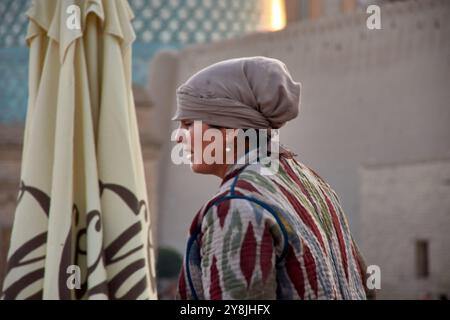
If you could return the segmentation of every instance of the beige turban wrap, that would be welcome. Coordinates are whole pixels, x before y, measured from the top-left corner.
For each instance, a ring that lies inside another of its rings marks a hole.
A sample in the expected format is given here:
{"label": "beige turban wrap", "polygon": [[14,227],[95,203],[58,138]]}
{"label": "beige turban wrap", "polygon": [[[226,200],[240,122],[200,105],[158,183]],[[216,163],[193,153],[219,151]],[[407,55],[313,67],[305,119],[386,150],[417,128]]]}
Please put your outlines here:
{"label": "beige turban wrap", "polygon": [[284,63],[275,59],[263,57],[251,57],[227,60],[214,64],[198,72],[177,89],[178,110],[172,120],[178,121],[185,120],[201,120],[208,124],[228,128],[253,128],[257,129],[266,128],[280,128],[288,121],[295,118],[298,114],[300,101],[301,84],[293,80]]}

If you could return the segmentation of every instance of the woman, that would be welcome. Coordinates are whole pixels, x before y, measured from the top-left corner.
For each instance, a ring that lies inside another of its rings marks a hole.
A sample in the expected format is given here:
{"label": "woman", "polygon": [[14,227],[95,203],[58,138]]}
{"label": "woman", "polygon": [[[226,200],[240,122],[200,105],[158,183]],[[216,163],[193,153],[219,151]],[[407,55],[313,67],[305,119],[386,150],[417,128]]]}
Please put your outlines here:
{"label": "woman", "polygon": [[[284,64],[278,60],[264,57],[250,57],[223,61],[202,70],[193,76],[177,90],[178,110],[173,120],[182,122],[177,142],[182,144],[193,160],[203,159],[205,151],[211,143],[215,142],[224,149],[211,152],[216,162],[193,161],[191,168],[196,173],[216,175],[223,180],[216,195],[202,206],[192,222],[184,262],[179,279],[178,298],[185,299],[366,299],[365,284],[365,265],[351,236],[347,221],[337,196],[330,186],[313,171],[298,161],[291,152],[281,146],[277,152],[272,148],[265,148],[265,138],[259,139],[256,147],[247,141],[239,153],[239,134],[254,129],[259,133],[268,128],[266,137],[271,138],[271,129],[277,129],[297,116],[300,102],[301,85],[293,80]],[[204,133],[213,127],[224,139],[212,140],[195,144],[195,136]],[[266,161],[269,157],[273,161],[279,160],[277,167]],[[225,161],[231,152],[233,163]]]}

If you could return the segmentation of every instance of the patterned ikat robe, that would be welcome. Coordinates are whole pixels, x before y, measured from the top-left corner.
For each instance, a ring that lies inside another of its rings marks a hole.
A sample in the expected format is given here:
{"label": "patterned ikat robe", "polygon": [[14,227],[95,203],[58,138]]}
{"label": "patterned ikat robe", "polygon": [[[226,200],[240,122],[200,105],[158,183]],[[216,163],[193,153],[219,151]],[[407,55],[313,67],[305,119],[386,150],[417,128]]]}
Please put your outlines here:
{"label": "patterned ikat robe", "polygon": [[[346,218],[336,194],[327,183],[313,171],[295,159],[293,154],[285,150],[280,155],[279,171],[272,175],[261,174],[262,164],[235,164],[229,168],[217,194],[199,210],[191,225],[184,262],[180,273],[177,299],[366,299],[368,293],[365,289],[365,264],[351,235]],[[250,153],[250,162],[255,154]]]}

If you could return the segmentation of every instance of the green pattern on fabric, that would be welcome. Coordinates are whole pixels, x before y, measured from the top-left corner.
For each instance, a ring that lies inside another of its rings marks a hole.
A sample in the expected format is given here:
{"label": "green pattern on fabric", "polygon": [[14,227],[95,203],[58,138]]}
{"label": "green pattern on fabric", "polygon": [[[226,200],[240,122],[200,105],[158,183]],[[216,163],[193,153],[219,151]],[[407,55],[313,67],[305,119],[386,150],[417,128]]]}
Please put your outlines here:
{"label": "green pattern on fabric", "polygon": [[222,253],[222,262],[223,276],[227,281],[224,282],[224,286],[225,290],[229,291],[231,296],[236,297],[241,296],[243,290],[245,289],[244,284],[241,279],[239,279],[233,271],[232,267],[229,261],[234,259],[234,261],[239,260],[236,256],[240,254],[240,247],[243,236],[242,235],[242,223],[240,215],[238,211],[234,210],[233,209],[230,224],[224,236],[223,246]]}

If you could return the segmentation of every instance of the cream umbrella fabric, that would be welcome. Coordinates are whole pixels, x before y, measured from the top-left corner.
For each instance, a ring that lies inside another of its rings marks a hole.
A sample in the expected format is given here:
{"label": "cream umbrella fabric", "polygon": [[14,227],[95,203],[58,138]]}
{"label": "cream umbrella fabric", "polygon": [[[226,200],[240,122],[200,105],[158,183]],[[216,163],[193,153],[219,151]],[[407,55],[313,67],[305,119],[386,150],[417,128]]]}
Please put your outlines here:
{"label": "cream umbrella fabric", "polygon": [[[131,82],[131,45],[135,38],[131,23],[133,14],[126,0],[35,0],[27,14],[30,19],[27,39],[30,50],[29,99],[24,139],[21,181],[8,259],[7,271],[2,292],[2,299],[156,299],[154,255],[151,239],[151,224]],[[80,8],[81,28],[72,30],[67,27],[68,9],[73,4]]]}

